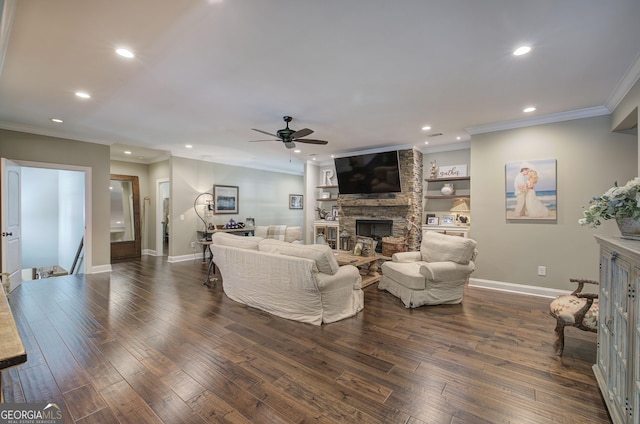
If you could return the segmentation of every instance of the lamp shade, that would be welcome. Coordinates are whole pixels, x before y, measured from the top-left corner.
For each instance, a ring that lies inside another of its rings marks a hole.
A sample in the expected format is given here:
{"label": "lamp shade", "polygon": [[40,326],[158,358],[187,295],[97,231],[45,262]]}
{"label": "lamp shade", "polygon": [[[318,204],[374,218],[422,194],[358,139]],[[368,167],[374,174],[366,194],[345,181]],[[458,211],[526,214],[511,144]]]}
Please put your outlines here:
{"label": "lamp shade", "polygon": [[456,199],[453,204],[450,210],[452,212],[470,212],[470,207],[468,202],[467,199],[466,199],[460,198],[462,199]]}

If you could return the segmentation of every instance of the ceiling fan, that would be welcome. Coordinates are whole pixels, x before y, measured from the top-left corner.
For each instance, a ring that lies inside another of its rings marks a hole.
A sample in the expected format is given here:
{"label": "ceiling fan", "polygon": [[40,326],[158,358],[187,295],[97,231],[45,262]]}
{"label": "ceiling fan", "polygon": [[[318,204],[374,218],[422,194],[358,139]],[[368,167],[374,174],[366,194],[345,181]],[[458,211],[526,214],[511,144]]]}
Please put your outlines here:
{"label": "ceiling fan", "polygon": [[310,139],[301,138],[311,134],[315,131],[306,128],[296,131],[289,128],[289,123],[294,119],[289,116],[284,116],[283,119],[286,123],[286,128],[279,130],[274,134],[258,129],[252,128],[252,130],[271,136],[276,137],[276,140],[252,140],[252,142],[271,141],[282,141],[289,150],[295,147],[295,142],[322,145],[328,144],[328,142],[324,140]]}

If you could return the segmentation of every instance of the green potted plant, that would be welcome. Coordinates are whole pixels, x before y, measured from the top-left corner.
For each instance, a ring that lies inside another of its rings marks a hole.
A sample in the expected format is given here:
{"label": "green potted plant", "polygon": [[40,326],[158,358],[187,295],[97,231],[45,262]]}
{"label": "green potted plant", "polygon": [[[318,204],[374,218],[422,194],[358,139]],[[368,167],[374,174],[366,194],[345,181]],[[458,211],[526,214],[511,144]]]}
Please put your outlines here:
{"label": "green potted plant", "polygon": [[622,233],[623,238],[640,239],[640,223],[638,222],[640,218],[640,177],[637,177],[629,181],[623,186],[619,186],[616,181],[613,186],[602,195],[595,197],[590,201],[588,207],[583,206],[583,217],[578,221],[580,225],[596,228],[605,220],[615,219]]}

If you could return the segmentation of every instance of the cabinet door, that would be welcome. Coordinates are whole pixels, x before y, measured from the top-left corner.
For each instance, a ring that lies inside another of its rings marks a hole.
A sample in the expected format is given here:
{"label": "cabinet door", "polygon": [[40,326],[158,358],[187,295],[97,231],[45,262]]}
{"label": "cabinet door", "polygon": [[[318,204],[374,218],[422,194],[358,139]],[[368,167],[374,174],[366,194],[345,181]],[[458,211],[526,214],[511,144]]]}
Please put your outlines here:
{"label": "cabinet door", "polygon": [[627,370],[628,366],[628,354],[630,336],[628,324],[629,311],[628,307],[629,303],[628,290],[630,286],[630,264],[625,260],[616,256],[614,251],[611,260],[611,301],[610,320],[607,324],[611,332],[609,382],[609,389],[617,408],[624,413],[629,409]]}
{"label": "cabinet door", "polygon": [[327,230],[327,226],[323,226],[319,225],[321,226],[314,226],[314,244],[325,244],[326,242]]}
{"label": "cabinet door", "polygon": [[[599,299],[599,317],[597,337],[598,344],[597,359],[597,365],[601,374],[609,383],[610,379],[610,355],[612,342],[612,338],[610,325],[612,321],[611,316],[612,301],[611,296],[611,281],[612,277],[611,270],[611,252],[603,248],[600,254],[600,276]],[[610,389],[608,383],[605,396],[610,397]]]}
{"label": "cabinet door", "polygon": [[632,345],[630,354],[633,361],[633,376],[629,390],[630,397],[629,402],[632,403],[633,409],[628,411],[628,421],[636,424],[640,424],[640,354],[640,303],[636,299],[640,285],[640,268],[634,266],[629,296],[630,300],[630,322],[634,323],[631,329],[632,335],[630,339]]}

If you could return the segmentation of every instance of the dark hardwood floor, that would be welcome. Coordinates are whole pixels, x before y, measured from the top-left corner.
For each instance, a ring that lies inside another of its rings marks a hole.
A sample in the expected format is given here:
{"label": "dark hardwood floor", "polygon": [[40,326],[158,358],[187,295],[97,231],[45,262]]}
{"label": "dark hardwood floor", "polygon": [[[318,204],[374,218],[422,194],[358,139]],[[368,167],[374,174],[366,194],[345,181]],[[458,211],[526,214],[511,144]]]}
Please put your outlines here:
{"label": "dark hardwood floor", "polygon": [[5,402],[57,402],[64,410],[66,423],[196,423],[213,422],[254,423],[610,423],[609,418],[590,366],[596,361],[596,335],[571,328],[567,330],[564,359],[554,356],[554,321],[547,312],[551,300],[467,287],[463,304],[405,309],[398,299],[372,285],[365,289],[365,309],[355,317],[319,327],[282,319],[236,303],[225,296],[219,283],[213,289],[202,285],[206,266],[197,261],[166,265],[161,258],[145,257],[138,261],[114,264],[112,274],[69,276],[26,282],[12,293],[10,302],[28,353],[27,363],[3,372]]}

